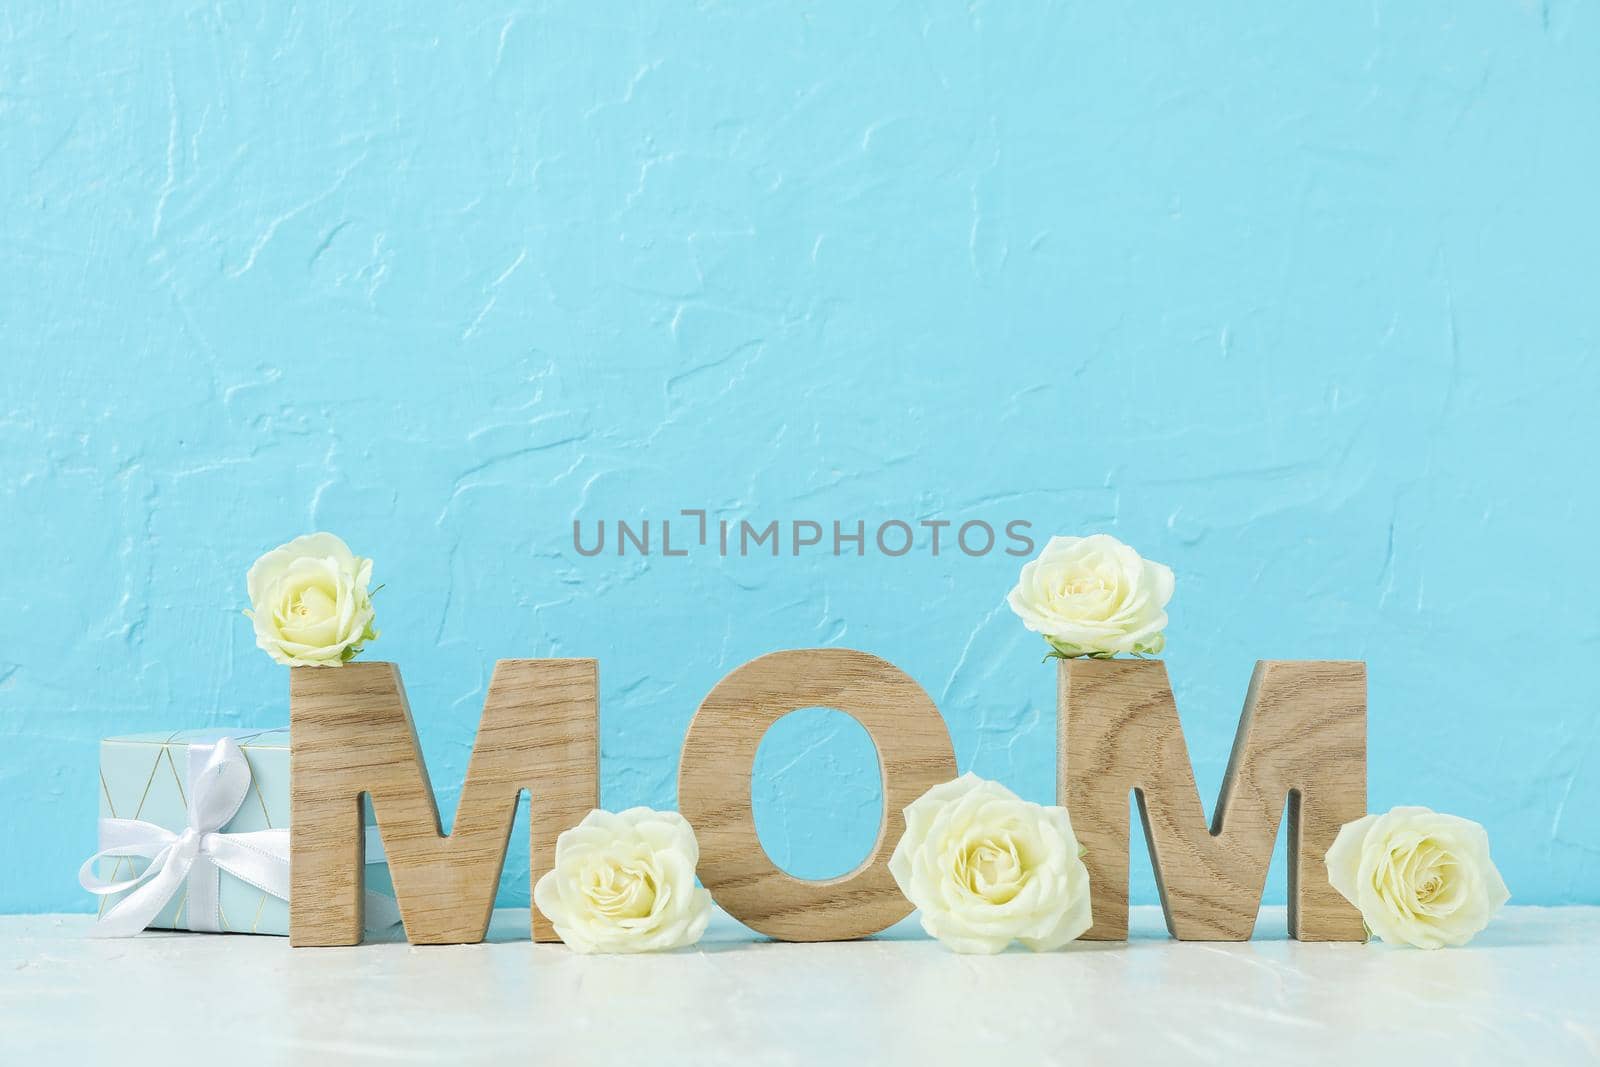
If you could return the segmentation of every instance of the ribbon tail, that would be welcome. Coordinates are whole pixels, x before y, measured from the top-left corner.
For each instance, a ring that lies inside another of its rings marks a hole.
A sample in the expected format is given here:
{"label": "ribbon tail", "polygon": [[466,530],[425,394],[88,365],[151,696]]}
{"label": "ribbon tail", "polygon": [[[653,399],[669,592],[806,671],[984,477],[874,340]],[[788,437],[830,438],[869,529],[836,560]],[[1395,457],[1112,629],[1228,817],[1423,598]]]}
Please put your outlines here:
{"label": "ribbon tail", "polygon": [[171,852],[152,861],[151,868],[155,873],[107,910],[92,930],[93,937],[126,937],[135,935],[147,927],[160,913],[187,878],[191,864]]}
{"label": "ribbon tail", "polygon": [[276,829],[236,833],[215,833],[206,835],[203,851],[219,869],[279,899],[288,900],[290,888],[289,830]]}

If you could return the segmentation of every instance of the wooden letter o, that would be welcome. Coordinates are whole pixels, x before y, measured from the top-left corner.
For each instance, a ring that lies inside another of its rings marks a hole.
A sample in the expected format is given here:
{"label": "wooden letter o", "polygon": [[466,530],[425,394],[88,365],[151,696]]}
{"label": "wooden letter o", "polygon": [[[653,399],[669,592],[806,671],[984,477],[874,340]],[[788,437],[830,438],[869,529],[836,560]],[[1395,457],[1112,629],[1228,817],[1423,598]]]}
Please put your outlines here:
{"label": "wooden letter o", "polygon": [[[763,934],[784,941],[847,940],[866,936],[890,926],[913,911],[889,873],[887,862],[904,829],[903,809],[929,788],[957,777],[953,748],[941,715],[921,686],[892,664],[871,654],[849,649],[826,648],[776,652],[750,661],[724,677],[704,699],[689,726],[681,756],[678,789],[679,809],[695,830],[700,848],[699,876],[716,901],[734,917]],[[790,711],[815,706],[836,708],[854,717],[867,731],[877,751],[883,794],[883,814],[874,848],[860,867],[838,878],[816,881],[794,878],[773,864],[758,839],[751,803],[751,775],[759,744],[770,726]]]}

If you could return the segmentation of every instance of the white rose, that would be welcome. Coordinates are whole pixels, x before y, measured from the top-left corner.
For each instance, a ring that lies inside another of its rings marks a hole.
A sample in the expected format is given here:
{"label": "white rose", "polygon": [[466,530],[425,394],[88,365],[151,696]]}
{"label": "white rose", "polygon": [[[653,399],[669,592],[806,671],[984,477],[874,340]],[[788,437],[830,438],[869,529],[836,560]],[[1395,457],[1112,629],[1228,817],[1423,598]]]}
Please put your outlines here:
{"label": "white rose", "polygon": [[596,810],[558,837],[554,868],[539,879],[534,888],[534,901],[569,948],[582,953],[624,953],[675,949],[699,941],[711,915],[711,895],[694,881],[699,849],[691,826],[680,814],[637,807],[617,814]]}
{"label": "white rose", "polygon": [[300,537],[261,556],[247,572],[247,589],[252,608],[244,613],[253,620],[257,644],[278,662],[292,666],[336,666],[358,655],[366,642],[379,636],[372,627],[374,611],[369,590],[372,571],[372,560],[356,557],[341,539],[329,533],[314,533]]}
{"label": "white rose", "polygon": [[1105,533],[1085,537],[1052,537],[1038,558],[1023,567],[1017,586],[1010,593],[1007,601],[1029,630],[1042,634],[1062,657],[1092,656],[1105,657],[1118,653],[1159,654],[1164,646],[1165,608],[1174,590],[1174,575],[1167,566],[1143,559],[1131,548]]}
{"label": "white rose", "polygon": [[1427,948],[1463,945],[1486,926],[1494,913],[1510,895],[1490,856],[1487,834],[1479,823],[1419,807],[1396,807],[1386,814],[1370,815],[1343,826],[1325,858],[1330,884],[1360,911],[1369,930],[1383,940]]}
{"label": "white rose", "polygon": [[904,895],[919,909],[923,928],[956,952],[997,954],[1015,939],[1035,951],[1053,950],[1083,934],[1091,924],[1089,878],[1065,808],[1025,802],[1000,784],[970,774],[932,788],[905,809],[906,830],[890,858],[889,869]]}

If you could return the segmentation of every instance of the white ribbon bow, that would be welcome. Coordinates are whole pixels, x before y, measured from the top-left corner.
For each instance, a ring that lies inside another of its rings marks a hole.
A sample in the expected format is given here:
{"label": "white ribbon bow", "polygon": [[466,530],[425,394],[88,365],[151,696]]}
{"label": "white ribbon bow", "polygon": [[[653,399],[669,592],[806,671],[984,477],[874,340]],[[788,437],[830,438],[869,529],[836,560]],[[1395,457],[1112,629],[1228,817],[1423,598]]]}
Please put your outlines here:
{"label": "white ribbon bow", "polygon": [[[219,906],[219,871],[223,871],[279,899],[287,900],[290,888],[290,831],[285,828],[223,834],[222,829],[234,816],[248,793],[252,775],[244,753],[232,738],[224,738],[212,744],[188,745],[188,826],[179,834],[143,820],[110,818],[100,820],[100,850],[79,869],[80,884],[90,892],[102,896],[128,891],[127,896],[108,909],[94,929],[97,936],[120,937],[137,934],[152,922],[186,881],[188,929],[214,933],[222,930]],[[113,883],[99,878],[94,869],[103,858],[140,857],[150,861],[141,875]]]}

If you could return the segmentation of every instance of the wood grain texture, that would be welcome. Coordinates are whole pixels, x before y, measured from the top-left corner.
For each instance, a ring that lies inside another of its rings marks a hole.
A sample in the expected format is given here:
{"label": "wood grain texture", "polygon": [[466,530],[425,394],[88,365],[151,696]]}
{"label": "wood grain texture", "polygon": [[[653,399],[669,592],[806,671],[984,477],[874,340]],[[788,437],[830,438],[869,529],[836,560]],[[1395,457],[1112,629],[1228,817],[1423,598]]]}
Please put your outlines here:
{"label": "wood grain texture", "polygon": [[1366,684],[1364,663],[1339,661],[1259,661],[1251,680],[1217,807],[1208,831],[1164,663],[1159,661],[1078,659],[1060,661],[1058,798],[1068,809],[1090,873],[1094,922],[1086,939],[1121,940],[1127,936],[1130,789],[1135,792],[1170,932],[1181,940],[1245,940],[1252,934],[1279,821],[1288,798],[1289,935],[1301,940],[1363,941],[1360,914],[1327,884],[1324,856],[1341,825],[1366,814]]}
{"label": "wood grain texture", "polygon": [[[888,872],[887,861],[904,830],[903,809],[933,785],[956,778],[954,753],[946,727],[933,702],[915,681],[887,661],[860,651],[831,648],[776,652],[748,662],[722,679],[700,706],[689,727],[681,756],[678,793],[680,810],[695,829],[700,847],[699,877],[720,905],[741,921],[767,936],[788,941],[846,940],[866,936],[890,926],[912,910]],[[869,733],[877,751],[883,788],[883,816],[872,852],[858,868],[838,878],[818,881],[797,879],[773,865],[759,841],[752,812],[750,780],[757,749],[768,728],[788,712],[812,706],[833,707],[853,716]]]}
{"label": "wood grain texture", "polygon": [[[535,881],[552,866],[556,837],[598,805],[598,694],[596,661],[587,659],[501,660],[496,664],[450,835],[444,835],[397,665],[380,662],[352,663],[336,668],[291,669],[291,944],[298,946],[352,945],[361,941],[364,841],[358,797],[370,794],[408,938],[414,945],[480,942],[486,932],[521,790],[531,793],[531,878]],[[547,920],[531,907],[534,940],[558,940]]]}

